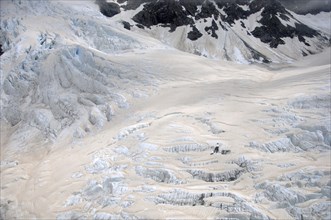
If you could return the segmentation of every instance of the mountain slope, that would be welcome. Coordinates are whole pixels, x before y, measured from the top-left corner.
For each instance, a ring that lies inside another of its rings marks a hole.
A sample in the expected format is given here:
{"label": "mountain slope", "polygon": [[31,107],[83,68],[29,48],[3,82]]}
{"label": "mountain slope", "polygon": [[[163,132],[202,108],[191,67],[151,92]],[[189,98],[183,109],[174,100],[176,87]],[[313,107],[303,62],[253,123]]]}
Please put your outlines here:
{"label": "mountain slope", "polygon": [[[150,35],[170,45],[187,52],[203,55],[210,58],[218,58],[247,63],[248,62],[288,62],[292,60],[296,60],[306,55],[317,53],[330,46],[330,33],[321,32],[301,22],[298,15],[288,10],[276,0],[232,1],[221,0],[179,1],[172,0],[148,1],[132,2],[131,0],[118,2],[122,9],[111,20],[122,22],[126,23],[126,28],[131,30],[140,32],[139,28]],[[326,22],[330,23],[330,19]]]}

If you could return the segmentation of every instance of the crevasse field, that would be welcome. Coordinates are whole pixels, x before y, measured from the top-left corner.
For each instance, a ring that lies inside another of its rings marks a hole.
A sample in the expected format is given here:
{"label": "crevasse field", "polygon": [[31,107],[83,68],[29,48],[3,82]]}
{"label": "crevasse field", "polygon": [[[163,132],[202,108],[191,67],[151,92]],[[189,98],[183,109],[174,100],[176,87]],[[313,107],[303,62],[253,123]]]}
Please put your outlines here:
{"label": "crevasse field", "polygon": [[[142,30],[128,31],[116,20],[131,16],[130,11],[112,19],[103,16],[94,1],[1,1],[1,37],[5,51],[1,56],[1,219],[331,219],[330,144],[331,138],[330,107],[330,48],[316,54],[300,58],[291,49],[283,50],[294,58],[284,62],[286,57],[265,49],[278,62],[250,64],[238,48],[231,53],[232,61],[222,61],[223,54],[199,56],[179,50],[192,52],[188,42],[183,49],[178,46],[181,36],[173,32],[173,43],[159,38],[170,39],[156,28],[150,30],[154,35]],[[330,34],[330,12],[316,15],[301,16],[301,21],[306,21]],[[211,154],[219,142],[219,153]],[[212,52],[213,45],[205,50]]]}

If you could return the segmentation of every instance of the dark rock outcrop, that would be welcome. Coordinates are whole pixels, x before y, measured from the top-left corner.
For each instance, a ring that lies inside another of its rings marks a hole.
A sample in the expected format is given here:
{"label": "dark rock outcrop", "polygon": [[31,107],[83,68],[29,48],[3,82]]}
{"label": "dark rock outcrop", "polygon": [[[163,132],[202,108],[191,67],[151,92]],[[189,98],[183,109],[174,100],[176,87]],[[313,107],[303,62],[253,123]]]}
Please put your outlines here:
{"label": "dark rock outcrop", "polygon": [[205,30],[209,35],[211,30],[211,36],[217,39],[218,39],[218,35],[216,33],[217,30],[219,29],[216,22],[214,21],[216,20],[213,20],[211,26],[209,27],[205,27]]}
{"label": "dark rock outcrop", "polygon": [[168,26],[172,29],[169,31],[175,31],[178,26],[188,25],[194,23],[192,19],[188,17],[189,13],[185,10],[183,8],[179,2],[172,0],[159,0],[161,1],[154,2],[144,5],[144,9],[134,16],[133,19],[134,21],[147,27],[160,24],[164,26]]}
{"label": "dark rock outcrop", "polygon": [[106,2],[106,0],[96,0],[96,3],[99,5],[100,11],[102,14],[108,17],[113,17],[115,15],[120,13],[121,12],[120,7],[118,4],[111,2]]}
{"label": "dark rock outcrop", "polygon": [[289,25],[285,26],[281,21],[280,18],[286,21],[292,16],[278,1],[274,0],[254,0],[250,5],[251,12],[259,11],[263,9],[261,16],[262,18],[258,22],[263,25],[255,28],[252,32],[253,36],[257,37],[264,43],[268,43],[271,48],[277,48],[281,44],[286,44],[282,38],[288,37],[292,38],[296,36],[301,40],[299,41],[305,42],[303,37],[307,37],[311,38],[320,35],[317,31],[299,22],[295,23],[295,27]]}
{"label": "dark rock outcrop", "polygon": [[122,21],[123,27],[128,30],[132,29],[131,28],[131,27],[130,23],[126,21]]}
{"label": "dark rock outcrop", "polygon": [[[324,47],[331,45],[329,37],[320,32],[309,27],[299,21],[283,4],[285,0],[118,0],[110,3],[105,0],[95,0],[100,7],[100,11],[105,15],[110,17],[122,11],[140,9],[132,18],[133,21],[122,21],[123,27],[129,30],[133,27],[137,27],[141,29],[150,28],[154,26],[165,27],[170,32],[174,32],[179,27],[184,26],[193,30],[188,30],[187,39],[195,41],[204,36],[208,38],[213,38],[218,39],[223,36],[220,31],[231,32],[238,36],[246,46],[245,53],[251,52],[251,56],[245,58],[253,62],[255,61],[269,63],[271,58],[254,48],[248,42],[245,42],[238,32],[231,27],[239,24],[242,32],[252,37],[258,38],[258,40],[272,48],[276,48],[280,45],[285,45],[286,39],[290,38],[295,40],[301,42],[304,47],[302,51],[299,51],[303,56],[320,51]],[[252,29],[247,24],[248,17],[258,13],[257,20],[258,25]],[[315,38],[318,42],[312,43],[311,38]],[[228,57],[225,59],[233,59]],[[200,51],[195,49],[194,51]]]}
{"label": "dark rock outcrop", "polygon": [[192,26],[192,31],[189,32],[187,36],[190,40],[194,41],[200,38],[201,36],[202,38],[202,35],[199,31],[195,26]]}
{"label": "dark rock outcrop", "polygon": [[227,16],[221,15],[221,19],[231,25],[234,24],[235,21],[241,19],[246,19],[250,14],[250,12],[248,11],[243,10],[242,7],[240,7],[238,3],[232,2],[225,2],[227,3],[222,2],[218,2],[217,4],[219,8],[223,8],[223,9]]}
{"label": "dark rock outcrop", "polygon": [[184,7],[188,14],[192,16],[195,16],[196,12],[197,14],[198,8],[197,6],[202,4],[205,1],[203,0],[194,0],[196,1],[188,0],[179,0],[180,4]]}
{"label": "dark rock outcrop", "polygon": [[196,20],[202,19],[209,18],[213,17],[216,21],[217,20],[220,14],[218,10],[215,6],[211,1],[207,0],[201,5],[201,9],[200,13],[198,13],[195,17]]}
{"label": "dark rock outcrop", "polygon": [[0,44],[0,57],[4,52],[2,48],[2,44]]}
{"label": "dark rock outcrop", "polygon": [[[247,0],[217,0],[213,1],[209,0],[195,0],[197,1],[183,0],[178,1],[172,0],[162,0],[158,1],[146,0],[137,0],[139,1],[128,0],[125,9],[135,9],[141,4],[145,3],[143,10],[134,16],[133,20],[138,23],[140,28],[145,27],[149,27],[156,25],[161,25],[166,27],[170,27],[170,32],[175,31],[178,26],[191,25],[193,29],[187,36],[192,41],[196,40],[202,36],[201,30],[198,30],[194,25],[193,17],[197,20],[213,18],[212,25],[204,29],[211,37],[218,38],[217,32],[218,28],[216,22],[220,17],[223,22],[228,23],[231,27],[237,20],[245,20],[249,16],[262,10],[261,16],[262,18],[258,21],[262,26],[255,28],[250,34],[259,39],[264,43],[268,44],[273,48],[277,48],[278,45],[285,44],[284,38],[289,37],[296,37],[307,46],[311,46],[306,41],[304,37],[312,38],[319,35],[318,32],[301,23],[297,22],[295,27],[289,25],[285,26],[280,19],[288,21],[292,16],[280,2],[276,0],[255,0],[251,2]],[[245,10],[240,6],[247,5],[250,10]],[[221,29],[226,30],[228,29],[220,22]],[[241,26],[246,29],[245,22],[241,21]],[[221,8],[226,15],[220,13]],[[200,5],[200,10],[197,9]]]}

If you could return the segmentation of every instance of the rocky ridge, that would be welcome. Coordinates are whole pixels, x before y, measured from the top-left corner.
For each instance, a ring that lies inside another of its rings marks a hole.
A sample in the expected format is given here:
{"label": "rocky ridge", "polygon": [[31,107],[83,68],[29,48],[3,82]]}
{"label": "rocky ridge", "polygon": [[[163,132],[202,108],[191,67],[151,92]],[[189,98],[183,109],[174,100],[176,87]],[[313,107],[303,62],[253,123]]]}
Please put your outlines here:
{"label": "rocky ridge", "polygon": [[[139,28],[161,40],[166,41],[164,32],[168,31],[167,36],[175,39],[179,34],[188,40],[180,43],[176,41],[168,40],[169,44],[185,51],[202,55],[209,57],[222,57],[220,58],[240,62],[283,62],[287,60],[295,59],[312,54],[321,52],[323,48],[330,47],[330,33],[327,35],[318,31],[312,27],[308,26],[297,19],[295,13],[288,10],[278,0],[256,0],[252,1],[242,0],[233,1],[223,0],[200,0],[192,1],[182,0],[178,1],[172,0],[166,0],[154,1],[150,0],[136,1],[117,1],[115,8],[122,7],[121,12],[123,15],[114,16],[114,19],[123,19],[126,13],[135,10],[132,17],[127,17],[124,22],[132,27],[130,30],[134,31]],[[203,49],[199,46],[201,42],[213,42],[218,49],[218,52],[208,48]],[[240,49],[236,51],[231,51],[225,43],[227,41],[235,41],[236,46]],[[269,47],[273,50],[275,54],[271,54],[263,50],[262,47]],[[286,51],[281,45],[293,48],[294,52]],[[223,45],[220,49],[216,44]],[[101,13],[104,8],[100,5]],[[116,0],[108,6],[115,4]],[[252,27],[252,21],[256,22]],[[254,42],[257,38],[260,42]],[[106,16],[113,17],[108,15],[104,13]],[[164,34],[157,34],[160,32]]]}

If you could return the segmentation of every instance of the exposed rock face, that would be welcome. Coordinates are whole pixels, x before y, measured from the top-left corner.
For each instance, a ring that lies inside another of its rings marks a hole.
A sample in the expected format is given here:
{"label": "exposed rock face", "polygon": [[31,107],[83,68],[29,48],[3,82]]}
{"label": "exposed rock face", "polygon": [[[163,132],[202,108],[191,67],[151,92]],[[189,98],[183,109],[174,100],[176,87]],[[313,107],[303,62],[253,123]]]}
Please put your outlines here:
{"label": "exposed rock face", "polygon": [[95,2],[99,5],[100,11],[102,14],[108,17],[111,17],[115,15],[120,13],[120,8],[118,4],[111,2],[106,2],[106,0],[98,0]]}
{"label": "exposed rock face", "polygon": [[198,9],[198,7],[196,6],[200,5],[205,1],[203,0],[197,0],[193,1],[189,0],[181,0],[179,1],[180,3],[185,9],[189,15],[194,16],[196,13]]}
{"label": "exposed rock face", "polygon": [[215,21],[216,20],[213,20],[211,26],[209,27],[205,27],[205,30],[209,35],[211,30],[211,36],[217,39],[218,39],[218,35],[216,33],[217,30],[219,29]]}
{"label": "exposed rock face", "polygon": [[208,1],[204,1],[201,5],[201,9],[199,13],[197,10],[197,13],[195,17],[195,19],[199,20],[202,19],[210,18],[212,17],[217,20],[219,16],[220,12],[217,9],[215,5],[212,1],[206,0]]}
{"label": "exposed rock face", "polygon": [[4,52],[2,48],[2,44],[0,44],[0,57]]}
{"label": "exposed rock face", "polygon": [[194,41],[201,37],[202,37],[202,35],[199,31],[195,26],[192,26],[192,31],[189,32],[187,36],[190,40]]}
{"label": "exposed rock face", "polygon": [[235,21],[241,19],[246,19],[249,15],[253,13],[252,11],[246,11],[240,6],[248,4],[249,2],[244,0],[238,1],[233,1],[221,0],[219,1],[215,1],[217,2],[217,6],[221,9],[223,9],[226,15],[221,14],[221,20],[226,22],[231,25],[234,24]]}
{"label": "exposed rock face", "polygon": [[[137,13],[133,18],[133,20],[142,25],[149,27],[160,24],[171,27],[170,31],[174,31],[178,26],[191,25],[194,23],[193,16],[197,20],[212,18],[216,20],[220,17],[222,21],[227,22],[230,26],[240,19],[247,19],[247,17],[263,9],[261,16],[262,17],[258,22],[263,25],[260,27],[256,27],[252,33],[255,37],[260,38],[262,42],[270,44],[270,47],[275,48],[280,44],[286,43],[280,38],[290,37],[292,38],[296,36],[302,41],[304,41],[303,37],[307,37],[311,38],[319,35],[318,32],[299,22],[295,24],[295,27],[289,26],[285,26],[280,20],[288,21],[292,15],[276,0],[256,0],[251,2],[244,0],[234,2],[225,0],[207,1],[185,1],[163,0],[161,1],[141,1],[141,3],[145,3],[143,10]],[[197,29],[193,26],[193,32],[187,37],[193,41],[198,38]],[[211,30],[216,30],[219,28],[214,20],[213,22]],[[244,10],[241,6],[244,5],[248,6],[250,10]],[[213,32],[212,37],[217,38],[217,34]],[[224,11],[225,15],[220,13],[220,9]],[[198,6],[202,8],[198,11]],[[129,0],[128,5],[132,4]],[[139,1],[134,4],[138,5]],[[208,27],[206,31],[210,30]]]}
{"label": "exposed rock face", "polygon": [[123,27],[128,30],[132,29],[131,28],[131,26],[129,22],[123,21],[122,20]]}
{"label": "exposed rock face", "polygon": [[253,30],[252,34],[263,42],[269,44],[271,48],[277,48],[279,44],[286,44],[281,38],[291,37],[289,38],[298,37],[299,41],[306,43],[304,37],[313,38],[311,37],[319,36],[318,32],[301,23],[295,23],[294,27],[287,25],[286,27],[280,20],[288,21],[292,16],[280,3],[275,0],[261,1],[257,1],[252,2],[256,3],[250,7],[254,10],[261,10],[260,8],[264,7],[264,8],[261,14],[262,18],[258,21],[263,25],[261,27],[257,27]]}
{"label": "exposed rock face", "polygon": [[161,0],[161,1],[154,2],[144,5],[144,9],[135,15],[133,18],[134,21],[147,27],[160,24],[163,25],[171,27],[171,31],[175,31],[176,27],[190,24],[194,23],[192,19],[188,17],[189,13],[183,9],[180,3],[176,1]]}
{"label": "exposed rock face", "polygon": [[[197,0],[193,1],[185,0],[162,0],[158,1],[148,0],[141,0],[137,1],[129,0],[123,0],[116,3],[100,3],[104,9],[111,12],[106,12],[106,16],[112,16],[120,11],[119,8],[123,8],[121,13],[129,13],[128,10],[137,10],[140,5],[142,9],[129,16],[133,19],[123,22],[124,28],[134,31],[138,28],[150,32],[153,37],[159,38],[163,41],[169,42],[179,49],[189,52],[209,57],[216,57],[220,56],[224,59],[240,62],[250,62],[269,63],[273,61],[277,62],[285,56],[291,59],[297,59],[301,57],[320,52],[324,48],[330,45],[330,36],[300,22],[296,15],[283,6],[279,0],[238,0],[234,1],[226,0]],[[211,48],[200,48],[199,45],[204,42],[211,43]],[[283,45],[289,44],[296,51],[289,52]],[[269,53],[263,50],[266,46],[270,47],[274,53]],[[178,35],[181,35],[181,39],[185,38],[184,42],[177,42]],[[256,38],[260,39],[258,45],[252,43]],[[229,48],[233,43],[240,49]],[[253,19],[257,25],[250,25]],[[299,44],[302,49],[297,49]],[[164,31],[170,32],[165,35]],[[132,26],[128,23],[135,23]],[[282,50],[277,50],[282,46]]]}

